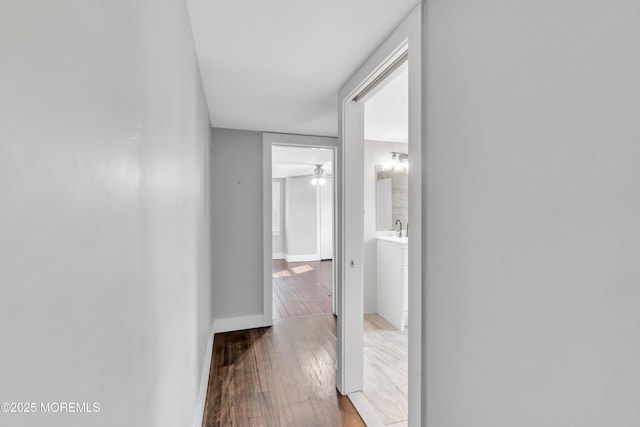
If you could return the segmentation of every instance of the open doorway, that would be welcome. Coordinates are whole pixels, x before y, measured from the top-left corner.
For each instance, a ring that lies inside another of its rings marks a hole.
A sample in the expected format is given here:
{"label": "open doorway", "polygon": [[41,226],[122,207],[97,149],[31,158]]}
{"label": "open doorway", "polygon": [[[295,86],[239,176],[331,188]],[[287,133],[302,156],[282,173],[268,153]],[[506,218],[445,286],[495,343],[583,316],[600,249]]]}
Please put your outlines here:
{"label": "open doorway", "polygon": [[[400,269],[406,276],[408,338],[407,367],[408,383],[405,388],[408,405],[408,421],[401,421],[402,425],[417,426],[424,425],[423,398],[423,356],[423,285],[423,193],[422,149],[423,145],[422,114],[422,5],[419,5],[382,44],[341,89],[339,95],[340,149],[343,178],[341,205],[343,213],[340,231],[343,243],[338,300],[338,343],[339,353],[336,382],[339,390],[351,398],[367,425],[385,425],[364,395],[364,324],[365,272],[372,273],[371,265],[367,266],[363,223],[365,180],[364,152],[365,148],[365,99],[390,76],[398,70],[398,65],[407,62],[408,78],[408,137],[407,150],[395,150],[395,160],[402,162],[404,154],[408,154],[408,218],[411,224],[410,237],[400,244]],[[402,308],[397,329],[402,329]],[[402,247],[406,242],[406,254]]]}
{"label": "open doorway", "polygon": [[337,251],[336,226],[336,191],[338,175],[335,169],[337,138],[265,133],[263,139],[263,283],[264,325],[271,325],[275,319],[336,312],[336,268],[335,255]]}
{"label": "open doorway", "polygon": [[411,172],[408,167],[408,60],[400,63],[364,100],[364,129],[363,164],[364,212],[363,216],[364,280],[363,395],[373,408],[383,425],[400,425],[408,422],[408,326],[408,242],[409,238],[408,177]]}
{"label": "open doorway", "polygon": [[273,315],[274,319],[333,313],[333,198],[333,162],[334,152],[333,148],[284,145],[273,144],[271,148],[272,166],[272,284]]}

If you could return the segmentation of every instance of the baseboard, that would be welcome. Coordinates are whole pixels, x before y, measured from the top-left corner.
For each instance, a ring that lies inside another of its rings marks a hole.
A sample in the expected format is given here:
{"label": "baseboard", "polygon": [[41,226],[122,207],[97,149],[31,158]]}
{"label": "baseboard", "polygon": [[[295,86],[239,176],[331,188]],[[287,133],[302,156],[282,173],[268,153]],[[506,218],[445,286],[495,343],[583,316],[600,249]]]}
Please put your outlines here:
{"label": "baseboard", "polygon": [[273,259],[281,259],[285,260],[286,258],[286,254],[284,253],[273,253],[272,258]]}
{"label": "baseboard", "polygon": [[257,328],[265,326],[264,323],[264,317],[263,313],[258,315],[252,315],[228,318],[215,319],[213,323],[213,333],[220,333],[241,330]]}
{"label": "baseboard", "polygon": [[265,314],[263,318],[263,327],[268,327],[273,326],[273,318],[268,315]]}
{"label": "baseboard", "polygon": [[300,262],[319,261],[320,257],[316,254],[307,254],[305,255],[286,255],[285,261],[289,262]]}
{"label": "baseboard", "polygon": [[198,397],[193,425],[193,427],[202,427],[206,400],[207,391],[211,365],[214,340],[213,323],[212,323],[204,361]]}
{"label": "baseboard", "polygon": [[347,395],[367,427],[385,427],[383,420],[377,414],[371,404],[361,392],[354,392]]}

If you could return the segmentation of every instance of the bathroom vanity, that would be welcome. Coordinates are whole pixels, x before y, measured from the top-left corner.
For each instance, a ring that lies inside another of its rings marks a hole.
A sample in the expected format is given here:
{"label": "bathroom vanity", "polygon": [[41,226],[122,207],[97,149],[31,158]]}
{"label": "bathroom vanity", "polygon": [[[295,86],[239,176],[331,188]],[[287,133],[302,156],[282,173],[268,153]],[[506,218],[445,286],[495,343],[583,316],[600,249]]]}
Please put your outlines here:
{"label": "bathroom vanity", "polygon": [[377,237],[377,313],[402,331],[406,328],[408,316],[408,237]]}

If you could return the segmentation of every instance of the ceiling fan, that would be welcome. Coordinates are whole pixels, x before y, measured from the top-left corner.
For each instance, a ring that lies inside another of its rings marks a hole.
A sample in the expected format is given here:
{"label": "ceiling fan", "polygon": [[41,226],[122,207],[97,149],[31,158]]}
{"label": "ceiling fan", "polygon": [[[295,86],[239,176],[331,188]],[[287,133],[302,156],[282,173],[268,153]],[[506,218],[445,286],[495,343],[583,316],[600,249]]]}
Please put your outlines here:
{"label": "ceiling fan", "polygon": [[334,175],[326,173],[324,167],[320,164],[316,164],[312,174],[300,175],[295,176],[291,176],[291,178],[300,178],[313,177],[311,181],[312,185],[322,185],[326,184],[326,179],[331,177]]}

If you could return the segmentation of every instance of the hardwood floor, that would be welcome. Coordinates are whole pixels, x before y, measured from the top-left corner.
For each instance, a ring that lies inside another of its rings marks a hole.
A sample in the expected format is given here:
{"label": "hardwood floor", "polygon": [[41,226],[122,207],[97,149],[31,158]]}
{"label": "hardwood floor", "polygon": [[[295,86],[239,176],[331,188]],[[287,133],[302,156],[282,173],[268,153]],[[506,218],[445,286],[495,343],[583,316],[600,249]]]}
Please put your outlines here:
{"label": "hardwood floor", "polygon": [[378,314],[366,314],[364,321],[364,375],[363,394],[371,404],[387,426],[406,426],[408,418],[408,336],[407,331],[401,332]]}
{"label": "hardwood floor", "polygon": [[303,316],[315,314],[332,313],[332,261],[321,261],[294,263],[288,263],[283,260],[273,260],[273,315],[274,319]]}
{"label": "hardwood floor", "polygon": [[340,396],[335,387],[336,339],[336,322],[332,314],[274,320],[274,327],[216,334],[204,416],[203,427],[234,426],[283,426],[365,426],[354,407],[346,396]]}

